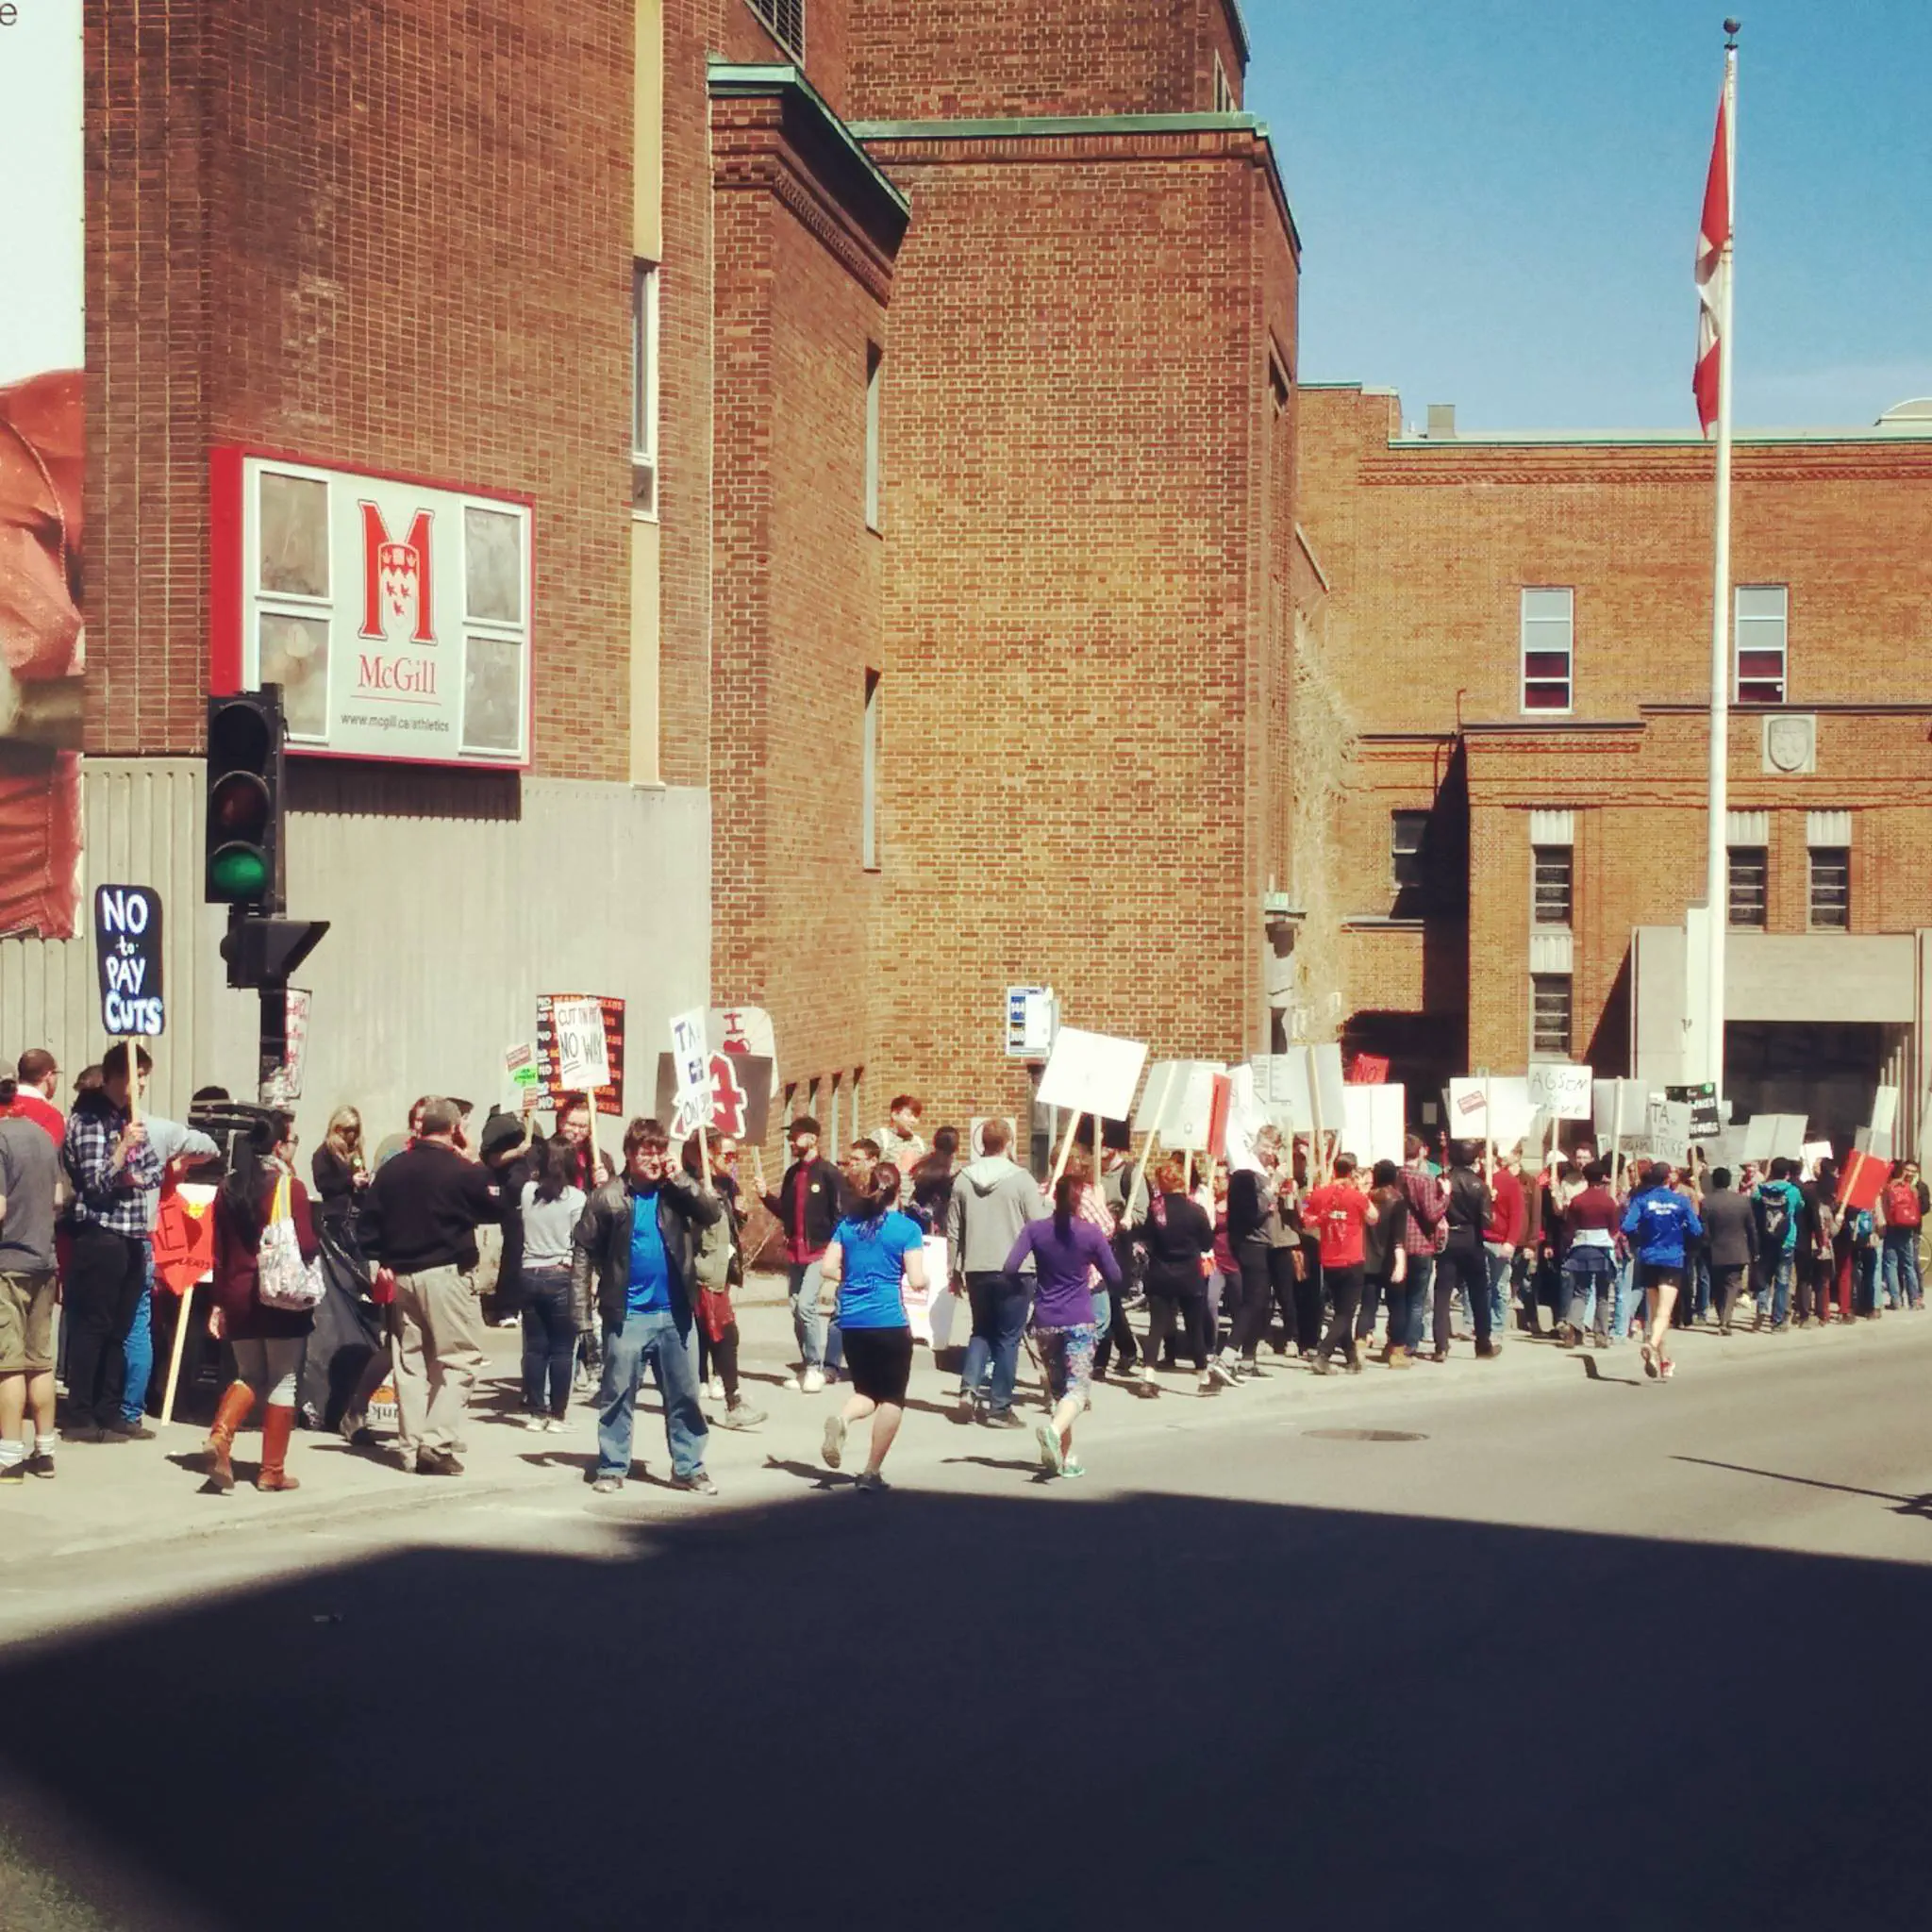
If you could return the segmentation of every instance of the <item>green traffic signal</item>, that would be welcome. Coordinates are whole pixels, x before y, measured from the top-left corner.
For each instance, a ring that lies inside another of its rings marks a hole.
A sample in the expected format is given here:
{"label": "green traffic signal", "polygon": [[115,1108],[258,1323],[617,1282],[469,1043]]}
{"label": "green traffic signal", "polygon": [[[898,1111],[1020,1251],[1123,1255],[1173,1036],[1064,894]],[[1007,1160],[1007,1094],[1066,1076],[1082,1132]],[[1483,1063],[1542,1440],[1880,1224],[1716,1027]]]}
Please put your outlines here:
{"label": "green traffic signal", "polygon": [[219,849],[210,859],[208,867],[208,883],[212,891],[230,901],[246,902],[263,896],[269,882],[268,863],[264,853],[258,847],[234,843]]}

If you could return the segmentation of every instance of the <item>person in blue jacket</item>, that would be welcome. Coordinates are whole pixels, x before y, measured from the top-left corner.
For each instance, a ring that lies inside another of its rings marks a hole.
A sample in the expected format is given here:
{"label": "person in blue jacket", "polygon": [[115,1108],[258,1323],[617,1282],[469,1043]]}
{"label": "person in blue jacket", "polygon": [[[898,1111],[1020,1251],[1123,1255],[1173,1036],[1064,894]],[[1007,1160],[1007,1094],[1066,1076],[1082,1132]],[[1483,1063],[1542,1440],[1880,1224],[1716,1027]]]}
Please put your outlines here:
{"label": "person in blue jacket", "polygon": [[1703,1224],[1690,1200],[1673,1190],[1671,1168],[1659,1162],[1647,1170],[1642,1185],[1630,1200],[1621,1226],[1635,1251],[1637,1285],[1644,1291],[1648,1334],[1641,1350],[1646,1376],[1670,1379],[1675,1367],[1665,1353],[1665,1341],[1686,1268],[1688,1244],[1704,1234]]}

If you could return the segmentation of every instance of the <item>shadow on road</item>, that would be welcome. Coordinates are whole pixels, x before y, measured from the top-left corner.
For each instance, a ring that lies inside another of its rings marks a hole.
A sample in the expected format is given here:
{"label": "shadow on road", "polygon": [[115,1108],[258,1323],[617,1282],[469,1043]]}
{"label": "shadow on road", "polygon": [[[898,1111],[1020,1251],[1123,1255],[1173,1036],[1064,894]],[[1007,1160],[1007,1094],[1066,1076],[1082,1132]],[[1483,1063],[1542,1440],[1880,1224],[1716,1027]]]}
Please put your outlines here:
{"label": "shadow on road", "polygon": [[37,1815],[70,1818],[114,1867],[60,1871],[85,1895],[155,1876],[221,1932],[414,1928],[1076,1927],[1552,1927],[1893,1926],[1932,1924],[1932,1861],[1919,1811],[1932,1691],[1914,1649],[1932,1624],[1932,1568],[1175,1496],[853,1494],[842,1487],[758,1510],[641,1523],[620,1558],[414,1548],[15,1653],[0,1674],[0,1757]]}
{"label": "shadow on road", "polygon": [[1866,1497],[1899,1505],[1894,1514],[1932,1518],[1932,1494],[1906,1496],[1781,1473],[1761,1470],[1702,1457],[1679,1455],[1672,1459],[1689,1464],[1840,1493]]}

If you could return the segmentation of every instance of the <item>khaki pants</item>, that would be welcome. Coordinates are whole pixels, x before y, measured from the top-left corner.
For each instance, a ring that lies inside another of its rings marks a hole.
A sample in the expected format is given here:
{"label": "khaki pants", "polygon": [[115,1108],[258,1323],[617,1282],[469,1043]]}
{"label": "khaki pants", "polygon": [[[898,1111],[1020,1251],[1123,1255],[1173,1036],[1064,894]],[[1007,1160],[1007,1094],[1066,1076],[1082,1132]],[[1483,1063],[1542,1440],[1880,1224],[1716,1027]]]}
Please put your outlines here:
{"label": "khaki pants", "polygon": [[408,1458],[424,1447],[450,1454],[462,1430],[471,1390],[486,1361],[481,1313],[472,1274],[448,1266],[414,1274],[398,1274],[392,1309],[393,1364],[401,1445]]}

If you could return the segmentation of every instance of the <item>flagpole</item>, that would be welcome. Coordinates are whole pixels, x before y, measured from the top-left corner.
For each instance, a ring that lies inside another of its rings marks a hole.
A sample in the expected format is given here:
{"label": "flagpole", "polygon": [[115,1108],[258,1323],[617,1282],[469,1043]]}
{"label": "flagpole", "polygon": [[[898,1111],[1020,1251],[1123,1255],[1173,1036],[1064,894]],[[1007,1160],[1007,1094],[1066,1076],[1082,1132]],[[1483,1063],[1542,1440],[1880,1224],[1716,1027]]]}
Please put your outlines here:
{"label": "flagpole", "polygon": [[1728,874],[1727,808],[1730,671],[1732,405],[1734,351],[1732,329],[1735,192],[1737,23],[1728,19],[1724,92],[1727,198],[1731,212],[1719,278],[1719,346],[1714,526],[1714,579],[1710,676],[1707,903],[1708,908],[1707,1074],[1722,1095],[1724,1084],[1725,963],[1728,917]]}

